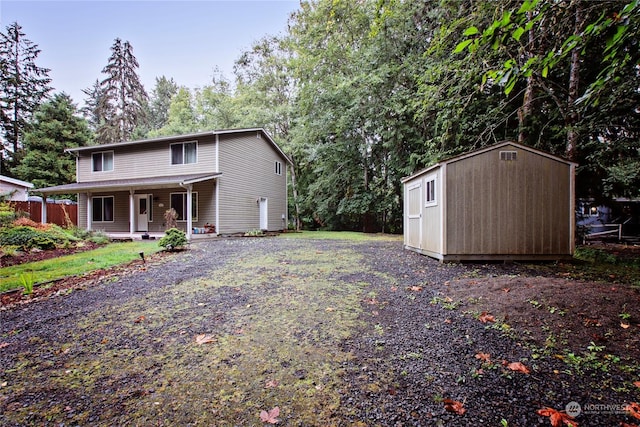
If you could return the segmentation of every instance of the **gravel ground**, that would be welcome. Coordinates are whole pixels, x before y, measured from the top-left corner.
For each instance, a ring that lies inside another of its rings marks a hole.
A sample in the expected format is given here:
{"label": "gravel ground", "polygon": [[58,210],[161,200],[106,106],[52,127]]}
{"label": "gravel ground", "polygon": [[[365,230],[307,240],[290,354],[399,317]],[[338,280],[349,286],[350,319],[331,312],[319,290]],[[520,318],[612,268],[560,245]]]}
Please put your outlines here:
{"label": "gravel ground", "polygon": [[[357,321],[347,323],[350,331],[332,348],[331,321],[313,320],[320,325],[309,331],[300,317],[300,327],[279,334],[267,346],[292,340],[321,346],[323,339],[331,351],[350,356],[323,361],[336,376],[314,385],[314,400],[324,400],[316,422],[281,404],[279,425],[434,426],[520,426],[551,425],[549,418],[536,413],[545,406],[563,411],[569,402],[578,402],[583,410],[575,417],[580,426],[611,426],[635,421],[623,411],[626,404],[639,401],[638,362],[597,348],[568,360],[561,343],[544,344],[508,322],[508,316],[482,322],[477,308],[461,297],[460,286],[451,300],[451,284],[459,279],[492,280],[536,275],[532,268],[518,265],[444,264],[402,249],[399,241],[367,241],[363,242],[269,238],[212,240],[193,243],[188,251],[129,268],[116,277],[111,276],[76,291],[0,311],[0,425],[262,425],[260,417],[238,412],[233,419],[222,417],[237,404],[270,409],[268,397],[230,397],[222,403],[210,390],[200,390],[199,378],[191,388],[168,387],[206,361],[211,376],[228,366],[242,366],[243,349],[214,361],[205,354],[183,359],[191,338],[205,330],[216,331],[216,346],[222,345],[224,333],[249,337],[255,320],[243,321],[249,308],[260,295],[287,293],[270,281],[264,267],[246,267],[254,258],[276,257],[280,278],[304,276],[295,269],[297,261],[287,259],[288,254],[314,251],[319,261],[325,254],[357,254],[359,262],[349,268],[333,268],[330,261],[318,266],[320,273],[337,284],[367,283],[360,293],[345,289],[337,298],[358,297]],[[227,268],[240,281],[232,286],[195,288],[198,280],[215,277]],[[294,373],[300,381],[307,381],[313,369],[309,350],[309,359],[277,363],[286,370],[290,364],[301,363]],[[280,375],[256,349],[252,364],[269,366],[255,375]],[[216,406],[214,419],[192,414],[204,400]],[[548,337],[562,338],[562,325],[544,324]],[[249,277],[262,277],[260,286],[245,291],[240,284]],[[80,370],[80,366],[95,374],[63,381],[61,377]],[[147,325],[145,339],[131,332],[133,323]],[[172,377],[165,373],[172,360],[188,360],[188,365],[173,368]],[[491,311],[490,296],[474,287],[474,298],[486,300]],[[308,317],[334,315],[332,305],[326,311],[310,312]],[[193,282],[191,290],[180,294],[173,288]],[[530,373],[510,369],[513,362],[521,362]],[[143,405],[146,400],[167,408],[164,412]],[[249,380],[229,381],[231,388]],[[640,307],[636,296],[628,309]],[[135,371],[127,362],[139,363]],[[124,369],[127,374],[118,376],[117,369]],[[532,317],[539,307],[531,306]],[[162,356],[170,350],[172,359]],[[637,347],[629,350],[635,358]],[[246,266],[233,271],[236,264]]]}

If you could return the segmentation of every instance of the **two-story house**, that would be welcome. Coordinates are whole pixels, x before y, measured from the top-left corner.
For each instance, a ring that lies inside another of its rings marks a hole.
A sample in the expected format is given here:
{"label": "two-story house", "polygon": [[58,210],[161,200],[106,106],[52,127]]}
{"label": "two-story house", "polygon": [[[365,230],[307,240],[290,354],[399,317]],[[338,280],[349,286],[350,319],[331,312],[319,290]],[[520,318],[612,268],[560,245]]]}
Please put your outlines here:
{"label": "two-story house", "polygon": [[[291,161],[263,128],[223,130],[67,149],[76,159],[76,183],[38,189],[43,195],[76,193],[78,197],[78,225],[89,230],[100,230],[110,234],[127,233],[132,236],[155,232],[162,233],[166,229],[165,212],[172,208],[178,213],[178,226],[186,232],[189,239],[193,233],[215,230],[218,235],[256,230],[282,230],[287,226],[287,166]],[[47,212],[43,212],[43,223]]]}

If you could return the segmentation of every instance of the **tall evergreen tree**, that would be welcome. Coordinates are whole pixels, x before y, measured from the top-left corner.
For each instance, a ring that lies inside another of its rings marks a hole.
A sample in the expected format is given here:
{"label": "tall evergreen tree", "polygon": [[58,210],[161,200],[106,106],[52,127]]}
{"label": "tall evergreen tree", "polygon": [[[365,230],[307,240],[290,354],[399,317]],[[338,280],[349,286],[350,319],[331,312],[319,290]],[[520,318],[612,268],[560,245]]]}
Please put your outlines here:
{"label": "tall evergreen tree", "polygon": [[155,86],[151,94],[149,105],[149,125],[151,130],[157,130],[163,127],[168,122],[169,116],[169,110],[172,98],[178,93],[178,86],[172,78],[162,76],[155,79]]}
{"label": "tall evergreen tree", "polygon": [[3,153],[10,166],[14,166],[18,161],[22,147],[22,138],[28,127],[29,119],[51,90],[49,84],[51,80],[48,75],[50,70],[36,65],[37,57],[41,51],[36,44],[26,38],[21,26],[16,21],[6,28],[5,32],[0,33],[0,122],[4,138]]}
{"label": "tall evergreen tree", "polygon": [[102,144],[127,140],[133,134],[136,127],[147,123],[146,110],[146,105],[148,97],[136,71],[139,66],[138,62],[133,53],[133,48],[127,40],[124,44],[118,37],[111,48],[112,53],[107,64],[102,71],[107,77],[100,82],[100,91],[99,101],[96,110],[96,115],[102,120],[97,130],[97,142]]}
{"label": "tall evergreen tree", "polygon": [[15,170],[16,174],[20,179],[31,182],[37,187],[42,187],[65,184],[75,181],[75,160],[72,156],[62,154],[65,148],[84,146],[88,144],[91,138],[91,133],[85,119],[77,116],[77,110],[69,95],[64,93],[54,94],[52,99],[44,103],[34,114],[30,130],[24,136],[25,155]]}

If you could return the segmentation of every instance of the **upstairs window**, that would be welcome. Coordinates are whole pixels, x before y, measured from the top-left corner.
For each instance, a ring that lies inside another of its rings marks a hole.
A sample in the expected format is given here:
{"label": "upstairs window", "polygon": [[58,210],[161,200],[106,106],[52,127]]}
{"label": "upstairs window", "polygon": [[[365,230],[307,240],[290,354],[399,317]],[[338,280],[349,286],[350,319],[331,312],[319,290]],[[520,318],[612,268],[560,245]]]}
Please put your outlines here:
{"label": "upstairs window", "polygon": [[275,174],[278,175],[282,175],[282,163],[278,161],[275,161]]}
{"label": "upstairs window", "polygon": [[197,146],[196,142],[186,142],[184,143],[179,143],[171,144],[171,164],[174,165],[187,164],[191,164],[196,163],[197,159]]}
{"label": "upstairs window", "polygon": [[104,152],[97,152],[92,154],[92,172],[98,172],[113,171],[113,163],[114,153],[111,151]]}

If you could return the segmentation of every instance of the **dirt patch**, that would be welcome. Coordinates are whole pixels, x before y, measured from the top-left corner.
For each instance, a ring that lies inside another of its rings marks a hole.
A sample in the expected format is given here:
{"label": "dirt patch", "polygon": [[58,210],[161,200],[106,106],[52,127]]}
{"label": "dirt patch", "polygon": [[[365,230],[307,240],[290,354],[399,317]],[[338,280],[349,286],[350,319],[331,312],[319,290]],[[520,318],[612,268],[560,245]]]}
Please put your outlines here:
{"label": "dirt patch", "polygon": [[623,285],[576,281],[552,277],[500,276],[487,278],[460,279],[447,282],[443,294],[455,301],[461,301],[461,309],[478,318],[484,313],[494,316],[496,321],[512,329],[516,337],[549,352],[562,352],[566,350],[579,354],[591,347],[603,347],[598,351],[614,354],[631,361],[640,360],[640,293],[638,289]]}

